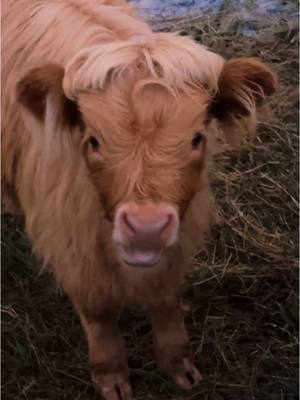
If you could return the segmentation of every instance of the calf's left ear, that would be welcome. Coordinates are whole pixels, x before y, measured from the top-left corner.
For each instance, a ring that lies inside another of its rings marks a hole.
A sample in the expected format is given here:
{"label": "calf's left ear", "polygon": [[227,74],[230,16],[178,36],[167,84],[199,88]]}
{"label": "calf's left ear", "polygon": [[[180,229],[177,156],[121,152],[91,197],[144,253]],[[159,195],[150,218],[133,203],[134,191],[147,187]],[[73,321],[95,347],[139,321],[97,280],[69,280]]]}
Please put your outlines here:
{"label": "calf's left ear", "polygon": [[224,66],[219,78],[218,85],[218,90],[212,101],[210,108],[210,113],[212,117],[216,118],[221,126],[228,141],[234,144],[238,144],[246,133],[255,133],[256,117],[256,112],[264,106],[266,98],[274,93],[277,85],[277,77],[270,67],[255,58],[237,58],[225,62]]}
{"label": "calf's left ear", "polygon": [[41,123],[46,123],[47,117],[57,120],[54,122],[67,125],[71,128],[82,124],[81,116],[77,103],[67,98],[63,90],[62,83],[64,75],[64,69],[60,66],[55,64],[49,63],[33,69],[28,72],[17,84],[17,99],[24,107],[28,111],[36,117]]}

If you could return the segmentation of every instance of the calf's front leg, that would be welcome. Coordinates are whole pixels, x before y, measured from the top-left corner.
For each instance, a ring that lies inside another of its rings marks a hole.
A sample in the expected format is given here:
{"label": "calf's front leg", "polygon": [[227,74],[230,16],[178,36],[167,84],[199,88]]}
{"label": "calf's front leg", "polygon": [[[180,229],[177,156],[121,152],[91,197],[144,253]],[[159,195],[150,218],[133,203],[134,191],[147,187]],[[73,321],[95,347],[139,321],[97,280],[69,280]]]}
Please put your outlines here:
{"label": "calf's front leg", "polygon": [[194,385],[200,382],[202,378],[200,373],[194,364],[187,332],[185,328],[183,314],[182,306],[178,298],[175,296],[167,301],[163,301],[159,304],[153,305],[150,308],[154,338],[155,348],[159,366],[163,370],[173,378],[177,384],[186,389],[190,389]]}
{"label": "calf's front leg", "polygon": [[126,359],[126,353],[124,344],[118,326],[119,308],[108,307],[100,310],[96,313],[80,313],[81,320],[87,336],[89,349],[89,359],[91,370],[91,374],[92,380],[96,387],[106,400],[132,400],[132,391],[128,380],[129,374]]}

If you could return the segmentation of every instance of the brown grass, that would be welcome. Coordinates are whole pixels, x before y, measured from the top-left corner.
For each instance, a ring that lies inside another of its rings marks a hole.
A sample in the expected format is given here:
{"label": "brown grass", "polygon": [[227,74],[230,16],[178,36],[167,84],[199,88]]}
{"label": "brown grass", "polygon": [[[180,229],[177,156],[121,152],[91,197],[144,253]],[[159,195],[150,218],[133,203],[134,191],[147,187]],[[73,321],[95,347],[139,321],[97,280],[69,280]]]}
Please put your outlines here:
{"label": "brown grass", "polygon": [[[149,320],[142,310],[129,310],[122,316],[121,327],[128,344],[132,380],[137,400],[197,400],[298,400],[298,168],[298,56],[297,29],[283,20],[263,21],[269,28],[256,38],[249,38],[239,35],[239,22],[229,13],[216,17],[205,15],[193,21],[178,21],[172,29],[182,29],[224,56],[257,56],[272,64],[280,78],[280,88],[270,103],[274,117],[259,125],[259,136],[252,145],[238,153],[228,151],[217,156],[214,174],[214,187],[220,212],[220,225],[215,228],[209,240],[207,251],[198,255],[186,285],[186,300],[192,306],[187,320],[197,361],[205,377],[204,383],[189,393],[181,392],[165,377],[158,372],[155,366]],[[2,399],[59,400],[97,399],[96,394],[89,380],[85,339],[79,323],[67,298],[56,289],[48,274],[38,275],[37,261],[32,257],[30,245],[23,232],[23,221],[6,215],[2,220]]]}

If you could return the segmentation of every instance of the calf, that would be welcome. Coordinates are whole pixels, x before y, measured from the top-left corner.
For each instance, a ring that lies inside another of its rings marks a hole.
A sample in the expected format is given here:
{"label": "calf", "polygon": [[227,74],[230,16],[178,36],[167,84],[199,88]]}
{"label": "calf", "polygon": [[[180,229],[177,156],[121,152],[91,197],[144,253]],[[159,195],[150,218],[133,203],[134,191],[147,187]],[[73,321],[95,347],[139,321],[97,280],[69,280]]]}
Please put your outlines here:
{"label": "calf", "polygon": [[132,399],[124,346],[118,327],[118,318],[124,304],[137,303],[146,305],[151,313],[155,346],[159,364],[181,387],[188,388],[200,381],[201,376],[194,364],[180,304],[180,285],[190,257],[202,244],[214,215],[214,211],[207,170],[207,161],[212,150],[209,131],[211,121],[216,120],[229,141],[240,141],[246,132],[236,130],[243,118],[247,120],[248,130],[255,130],[256,110],[264,105],[265,97],[274,93],[276,77],[269,67],[255,59],[240,58],[227,61],[188,38],[169,33],[154,33],[146,23],[136,16],[133,9],[122,0],[31,0],[8,0],[3,3],[3,91],[2,180],[5,200],[25,215],[27,232],[32,241],[34,251],[52,271],[57,281],[69,296],[80,318],[88,340],[92,381],[107,400]]}

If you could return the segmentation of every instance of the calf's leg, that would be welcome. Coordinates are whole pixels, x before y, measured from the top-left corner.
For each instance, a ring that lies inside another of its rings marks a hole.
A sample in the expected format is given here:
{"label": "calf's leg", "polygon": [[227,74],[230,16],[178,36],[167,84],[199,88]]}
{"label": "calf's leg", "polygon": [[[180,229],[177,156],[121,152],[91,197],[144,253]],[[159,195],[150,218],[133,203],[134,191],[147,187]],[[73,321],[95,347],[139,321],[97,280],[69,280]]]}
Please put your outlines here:
{"label": "calf's leg", "polygon": [[184,325],[182,306],[178,298],[175,295],[172,299],[164,300],[159,304],[152,305],[150,309],[152,320],[155,348],[159,366],[163,370],[173,378],[177,384],[186,389],[190,389],[194,385],[200,382],[201,376],[193,361],[188,335]]}
{"label": "calf's leg", "polygon": [[92,380],[96,387],[106,400],[132,400],[132,391],[128,380],[129,374],[126,359],[126,353],[124,344],[118,326],[119,308],[115,308],[109,307],[109,308],[98,310],[98,313],[80,313],[81,320],[87,336],[89,349],[89,359],[90,363]]}

